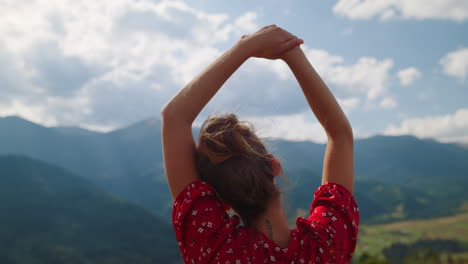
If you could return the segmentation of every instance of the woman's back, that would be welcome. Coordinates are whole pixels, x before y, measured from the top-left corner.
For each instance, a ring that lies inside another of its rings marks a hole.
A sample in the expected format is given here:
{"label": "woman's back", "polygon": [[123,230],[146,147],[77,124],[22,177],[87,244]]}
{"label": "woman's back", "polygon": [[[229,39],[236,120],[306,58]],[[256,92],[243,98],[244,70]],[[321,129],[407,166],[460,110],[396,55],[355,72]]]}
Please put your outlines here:
{"label": "woman's back", "polygon": [[334,183],[328,183],[321,186],[315,191],[315,196],[311,206],[311,215],[306,218],[299,217],[296,222],[296,228],[290,231],[290,241],[287,247],[278,246],[265,235],[252,228],[240,226],[240,221],[238,216],[229,217],[218,199],[212,186],[205,182],[198,180],[187,186],[175,200],[173,210],[173,221],[176,235],[185,263],[220,263],[224,264],[261,263],[348,263],[355,249],[359,222],[359,211],[352,195],[345,187]]}

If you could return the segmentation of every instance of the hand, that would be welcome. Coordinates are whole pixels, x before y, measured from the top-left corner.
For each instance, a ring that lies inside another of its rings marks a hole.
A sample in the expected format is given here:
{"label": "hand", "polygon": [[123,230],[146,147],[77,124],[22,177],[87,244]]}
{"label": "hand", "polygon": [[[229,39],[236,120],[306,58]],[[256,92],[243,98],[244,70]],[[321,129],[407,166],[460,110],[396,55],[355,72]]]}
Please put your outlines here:
{"label": "hand", "polygon": [[303,44],[303,40],[293,35],[287,31],[275,25],[272,25],[264,27],[255,33],[248,35],[244,35],[241,40],[241,41],[245,43],[247,47],[250,51],[250,56],[255,57],[269,59],[279,59],[286,52],[302,44]]}

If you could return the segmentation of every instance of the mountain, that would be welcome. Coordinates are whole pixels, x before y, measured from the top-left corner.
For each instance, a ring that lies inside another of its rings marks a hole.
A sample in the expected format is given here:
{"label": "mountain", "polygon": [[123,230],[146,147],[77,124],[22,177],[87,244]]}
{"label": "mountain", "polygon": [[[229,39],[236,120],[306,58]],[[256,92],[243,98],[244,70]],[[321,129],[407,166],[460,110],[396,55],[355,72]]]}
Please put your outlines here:
{"label": "mountain", "polygon": [[66,135],[88,136],[92,135],[99,134],[99,132],[91,131],[80,127],[70,126],[60,126],[56,127],[50,127],[54,130],[61,133],[62,133]]}
{"label": "mountain", "polygon": [[106,133],[93,133],[82,135],[74,133],[64,133],[53,128],[47,128],[17,117],[0,118],[0,154],[14,154],[27,156],[68,169],[73,173],[85,177],[105,190],[123,199],[142,205],[162,215],[168,216],[171,209],[170,195],[165,178],[162,160],[160,132],[160,120],[146,120],[135,124],[124,129]]}
{"label": "mountain", "polygon": [[[63,167],[78,175],[83,176],[105,190],[122,199],[137,203],[169,220],[172,202],[164,174],[161,146],[161,121],[157,119],[144,120],[128,127],[107,133],[95,133],[82,135],[78,133],[62,133],[53,129],[43,127],[17,117],[0,118],[0,154],[18,154],[25,155]],[[366,139],[355,140],[355,174],[357,179],[355,196],[361,206],[363,222],[387,221],[440,216],[458,212],[464,208],[464,203],[468,198],[465,188],[468,184],[468,150],[457,145],[440,143],[432,140],[423,140],[410,136],[377,136]],[[291,215],[308,208],[314,190],[320,182],[326,145],[309,142],[293,142],[282,140],[266,140],[268,148],[282,160],[286,175],[291,183],[288,190]],[[199,132],[194,128],[194,136]]]}
{"label": "mountain", "polygon": [[90,263],[174,263],[180,260],[180,254],[170,225],[144,209],[105,193],[83,178],[72,174],[64,169],[22,156],[0,156],[0,209],[2,213],[0,219],[0,263]]}
{"label": "mountain", "polygon": [[[358,179],[368,179],[404,185],[411,184],[415,179],[422,178],[426,179],[436,177],[456,180],[468,177],[468,150],[455,144],[445,144],[430,140],[422,140],[412,136],[375,136],[365,139],[359,139],[354,142],[355,174]],[[274,145],[279,156],[285,160],[286,169],[306,169],[321,173],[326,145],[309,142],[291,142],[279,140],[272,140],[270,144]]]}

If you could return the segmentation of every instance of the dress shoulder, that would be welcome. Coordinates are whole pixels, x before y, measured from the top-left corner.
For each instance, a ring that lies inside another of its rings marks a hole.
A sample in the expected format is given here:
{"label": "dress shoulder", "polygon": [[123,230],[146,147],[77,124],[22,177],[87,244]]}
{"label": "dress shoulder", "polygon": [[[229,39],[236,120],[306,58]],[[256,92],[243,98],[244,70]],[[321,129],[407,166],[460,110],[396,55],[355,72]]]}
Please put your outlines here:
{"label": "dress shoulder", "polygon": [[183,219],[188,212],[191,211],[193,205],[199,200],[205,197],[210,198],[216,201],[216,203],[219,203],[214,190],[212,186],[201,180],[196,180],[186,186],[178,195],[175,200],[172,207],[172,220],[175,225],[180,225]]}
{"label": "dress shoulder", "polygon": [[348,263],[354,253],[357,241],[359,222],[359,210],[353,196],[349,190],[340,184],[329,182],[320,186],[314,193],[314,198],[310,207],[310,214],[307,218],[299,217],[295,223],[299,232],[303,237],[316,242],[309,245],[313,247],[317,247],[318,257],[323,260],[327,260],[333,263]]}
{"label": "dress shoulder", "polygon": [[176,198],[173,204],[172,219],[177,241],[185,263],[207,263],[207,260],[214,258],[214,254],[217,254],[229,235],[233,233],[236,227],[239,223],[239,217],[234,217],[230,218],[224,209],[219,200],[213,187],[207,183],[201,180],[196,180],[188,185]]}

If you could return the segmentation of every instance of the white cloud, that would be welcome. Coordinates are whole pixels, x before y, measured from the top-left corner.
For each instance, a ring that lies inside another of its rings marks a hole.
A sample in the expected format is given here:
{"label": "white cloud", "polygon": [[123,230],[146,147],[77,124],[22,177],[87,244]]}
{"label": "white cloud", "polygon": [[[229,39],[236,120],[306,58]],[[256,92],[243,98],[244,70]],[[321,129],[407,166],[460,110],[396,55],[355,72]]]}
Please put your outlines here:
{"label": "white cloud", "polygon": [[17,114],[45,125],[80,125],[103,130],[159,114],[159,110],[170,97],[199,72],[220,53],[217,45],[232,41],[258,28],[256,12],[247,12],[231,18],[227,13],[201,11],[182,1],[162,1],[156,2],[148,0],[136,1],[117,0],[85,1],[40,0],[36,1],[8,1],[0,6],[0,57],[4,63],[9,62],[11,66],[0,69],[1,83],[0,98],[9,103],[2,103],[0,114],[4,115]]}
{"label": "white cloud", "polygon": [[252,61],[254,65],[251,66],[246,69],[252,73],[259,71],[259,69],[267,69],[275,74],[278,79],[283,80],[291,80],[295,79],[293,74],[285,62],[281,60],[270,60],[254,58],[253,57]]}
{"label": "white cloud", "polygon": [[460,79],[465,80],[468,75],[468,48],[463,48],[455,51],[451,52],[446,55],[440,60],[440,64],[442,65],[444,73],[448,75],[456,77]]}
{"label": "white cloud", "polygon": [[370,19],[374,17],[378,17],[382,20],[389,20],[396,17],[406,19],[445,19],[460,22],[466,21],[468,18],[468,1],[464,0],[379,0],[339,0],[333,8],[333,13],[340,15],[345,16],[351,19]]}
{"label": "white cloud", "polygon": [[8,116],[12,115],[21,116],[33,122],[51,126],[56,125],[58,121],[54,117],[47,115],[44,106],[36,105],[29,105],[19,100],[13,100],[9,102],[11,103],[4,105],[0,105],[0,116]]}
{"label": "white cloud", "polygon": [[[344,64],[344,58],[340,56],[331,54],[324,50],[309,48],[303,44],[302,49],[313,66],[326,83],[335,85],[343,91],[349,93],[354,96],[360,94],[366,95],[369,100],[374,100],[386,94],[390,69],[393,67],[393,59],[378,60],[372,57],[361,57],[354,64],[348,65]],[[259,60],[257,63],[262,67],[266,68],[275,73],[280,80],[290,80],[295,78],[286,64],[282,60],[273,61]]]}
{"label": "white cloud", "polygon": [[320,143],[324,143],[328,140],[326,134],[321,124],[313,119],[314,117],[311,111],[304,112],[288,115],[279,115],[258,117],[254,116],[246,117],[242,117],[243,120],[249,120],[253,125],[259,137],[266,138],[279,138],[287,140],[300,141],[312,141]]}
{"label": "white cloud", "polygon": [[420,78],[422,74],[421,73],[417,68],[413,67],[410,67],[399,71],[397,74],[398,77],[400,81],[400,84],[404,86],[408,86],[412,84],[415,81]]}
{"label": "white cloud", "polygon": [[83,97],[65,98],[50,96],[41,96],[42,102],[35,102],[28,98],[25,99],[21,98],[15,98],[8,103],[0,105],[0,116],[7,116],[14,115],[21,116],[33,122],[48,126],[75,124],[76,120],[78,120],[90,113],[88,98]]}
{"label": "white cloud", "polygon": [[339,104],[343,110],[345,114],[349,114],[350,112],[358,107],[360,102],[359,98],[355,97],[351,98],[347,98],[343,99],[339,98],[336,98]]}
{"label": "white cloud", "polygon": [[79,125],[79,127],[89,130],[94,131],[105,133],[110,132],[118,128],[118,126],[112,125],[101,125],[82,123],[84,124]]}
{"label": "white cloud", "polygon": [[[282,115],[252,116],[240,117],[243,120],[248,120],[253,124],[256,131],[260,137],[267,138],[278,138],[295,141],[312,141],[320,143],[327,143],[327,137],[325,131],[320,123],[316,119],[312,111],[308,109],[308,110],[292,114]],[[359,98],[336,98],[345,113],[348,114],[353,110],[357,108],[359,104]]]}
{"label": "white cloud", "polygon": [[355,64],[349,65],[344,65],[342,64],[344,60],[342,57],[330,54],[326,51],[322,50],[311,49],[305,48],[306,55],[318,72],[326,82],[340,86],[354,94],[364,93],[369,100],[373,100],[385,94],[387,90],[387,83],[390,69],[393,67],[393,59],[387,59],[380,61],[378,59],[371,57],[361,57]]}
{"label": "white cloud", "polygon": [[422,138],[433,138],[443,142],[451,142],[468,143],[468,108],[462,108],[450,114],[417,118],[409,118],[402,120],[399,125],[389,125],[385,130],[384,134],[389,135],[401,135],[410,134]]}

